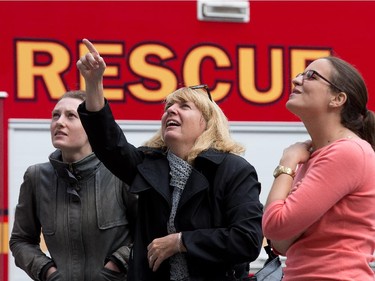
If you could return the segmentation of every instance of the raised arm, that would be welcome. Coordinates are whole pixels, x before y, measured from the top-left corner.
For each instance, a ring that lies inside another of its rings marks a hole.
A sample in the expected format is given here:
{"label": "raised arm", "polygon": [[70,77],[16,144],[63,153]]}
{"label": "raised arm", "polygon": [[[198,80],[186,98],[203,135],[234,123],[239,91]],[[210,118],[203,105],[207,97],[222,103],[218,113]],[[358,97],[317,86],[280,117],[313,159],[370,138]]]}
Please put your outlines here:
{"label": "raised arm", "polygon": [[[285,149],[279,163],[279,165],[290,168],[295,171],[298,165],[298,164],[306,162],[309,158],[310,154],[309,150],[311,146],[311,140],[303,142],[299,142],[292,145]],[[267,213],[267,209],[270,204],[278,200],[285,200],[289,195],[293,185],[293,180],[294,176],[291,176],[287,174],[282,174],[276,178],[273,183],[269,194],[267,200],[265,207],[265,210]],[[272,245],[274,249],[278,251],[281,255],[285,255],[287,250],[301,234],[294,236],[289,239],[277,241],[272,239]],[[263,220],[263,232],[266,226]]]}
{"label": "raised arm", "polygon": [[104,106],[103,81],[103,74],[106,68],[106,64],[104,60],[100,55],[92,43],[88,39],[83,39],[83,42],[87,48],[89,52],[87,53],[78,60],[76,64],[81,74],[85,80],[87,97],[86,100],[86,110],[93,112],[101,110]]}

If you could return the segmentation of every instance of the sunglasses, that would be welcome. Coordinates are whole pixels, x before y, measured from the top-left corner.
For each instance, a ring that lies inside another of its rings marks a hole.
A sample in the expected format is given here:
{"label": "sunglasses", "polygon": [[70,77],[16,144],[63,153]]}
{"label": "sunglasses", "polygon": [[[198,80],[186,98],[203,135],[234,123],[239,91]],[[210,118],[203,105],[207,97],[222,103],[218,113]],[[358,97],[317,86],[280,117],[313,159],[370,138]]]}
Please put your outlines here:
{"label": "sunglasses", "polygon": [[311,80],[316,76],[320,77],[322,79],[341,92],[345,92],[338,87],[338,86],[331,82],[326,78],[317,72],[318,71],[312,70],[308,70],[308,71],[301,73],[296,76],[296,78],[300,76],[302,76],[302,85],[304,81],[305,80]]}
{"label": "sunglasses", "polygon": [[204,89],[206,92],[210,101],[212,102],[212,99],[209,88],[208,89],[208,85],[204,84],[200,85],[192,86],[188,87],[189,88],[194,90],[199,89]]}

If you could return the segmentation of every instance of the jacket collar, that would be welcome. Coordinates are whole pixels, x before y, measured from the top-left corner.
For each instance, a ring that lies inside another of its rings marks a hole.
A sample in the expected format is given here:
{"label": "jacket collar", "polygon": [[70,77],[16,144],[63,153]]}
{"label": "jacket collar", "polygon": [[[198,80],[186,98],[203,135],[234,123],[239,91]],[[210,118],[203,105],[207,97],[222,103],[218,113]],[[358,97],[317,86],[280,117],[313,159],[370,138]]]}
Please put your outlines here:
{"label": "jacket collar", "polygon": [[213,163],[214,164],[218,165],[222,163],[226,156],[226,153],[221,152],[217,150],[211,149],[204,151],[198,155],[195,161],[196,162],[202,160],[206,160]]}
{"label": "jacket collar", "polygon": [[[146,190],[151,186],[160,194],[164,197],[166,201],[171,202],[171,192],[169,184],[169,165],[166,156],[164,157],[157,157],[157,159],[152,158],[148,161],[144,161],[142,164],[138,165],[138,170],[141,176],[145,179],[148,184],[147,186],[142,185],[138,181],[136,185],[132,185],[132,191],[137,193]],[[226,158],[226,153],[211,149],[210,149],[199,154],[194,163],[192,172],[188,180],[180,201],[180,206],[181,206],[197,193],[203,190],[208,189],[209,183],[206,177],[201,172],[206,165],[218,165]]]}
{"label": "jacket collar", "polygon": [[58,176],[66,180],[70,181],[75,182],[89,178],[90,176],[94,174],[101,164],[101,163],[94,153],[92,153],[80,160],[72,163],[66,163],[62,161],[62,152],[58,149],[49,156],[49,160],[51,164],[54,168]]}
{"label": "jacket collar", "polygon": [[[213,149],[209,149],[200,153],[197,157],[195,162],[200,159],[204,159],[213,163],[214,164],[218,165],[225,159],[226,155],[226,153]],[[159,149],[142,146],[138,148],[145,154],[152,155],[153,158],[162,158],[166,157],[167,153],[166,151]]]}

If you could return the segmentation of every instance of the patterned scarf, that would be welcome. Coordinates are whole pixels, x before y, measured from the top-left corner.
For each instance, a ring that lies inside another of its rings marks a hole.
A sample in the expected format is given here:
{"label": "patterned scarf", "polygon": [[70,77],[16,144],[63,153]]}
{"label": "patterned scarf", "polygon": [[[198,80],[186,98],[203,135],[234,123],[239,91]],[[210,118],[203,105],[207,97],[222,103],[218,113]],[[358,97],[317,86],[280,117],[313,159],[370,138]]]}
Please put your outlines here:
{"label": "patterned scarf", "polygon": [[[182,159],[178,157],[169,151],[167,155],[167,158],[169,162],[171,179],[169,185],[173,187],[172,200],[172,207],[168,223],[167,228],[169,234],[176,233],[176,229],[174,223],[175,216],[181,195],[192,170],[192,166]],[[170,264],[171,268],[170,273],[170,280],[188,280],[189,275],[186,258],[184,253],[178,253],[170,258]]]}

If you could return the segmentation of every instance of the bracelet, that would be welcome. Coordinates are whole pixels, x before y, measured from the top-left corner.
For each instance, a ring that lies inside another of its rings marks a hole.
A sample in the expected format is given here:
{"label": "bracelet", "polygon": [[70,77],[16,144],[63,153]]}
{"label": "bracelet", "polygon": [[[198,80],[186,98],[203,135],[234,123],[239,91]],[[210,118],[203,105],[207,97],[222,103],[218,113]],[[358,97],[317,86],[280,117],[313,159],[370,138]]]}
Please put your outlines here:
{"label": "bracelet", "polygon": [[181,234],[182,236],[181,232],[178,233],[177,244],[177,248],[179,253],[181,253],[182,249],[181,251],[181,242],[182,244],[181,238]]}
{"label": "bracelet", "polygon": [[294,179],[295,175],[295,171],[288,167],[282,166],[283,165],[278,165],[274,171],[273,174],[273,175],[276,179],[278,176],[282,174],[286,174],[290,176]]}

